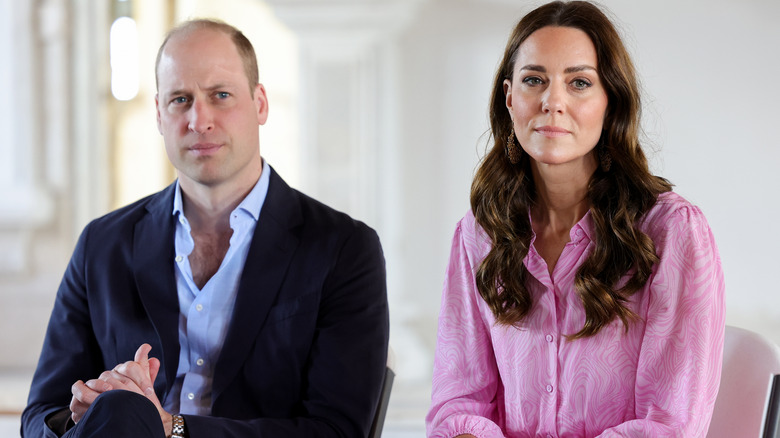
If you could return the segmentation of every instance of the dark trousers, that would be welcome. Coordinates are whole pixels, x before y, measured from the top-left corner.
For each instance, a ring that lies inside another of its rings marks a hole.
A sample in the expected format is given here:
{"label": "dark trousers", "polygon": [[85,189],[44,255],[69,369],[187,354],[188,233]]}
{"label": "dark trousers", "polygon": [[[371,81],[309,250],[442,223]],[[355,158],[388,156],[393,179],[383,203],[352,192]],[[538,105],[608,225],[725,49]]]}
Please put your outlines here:
{"label": "dark trousers", "polygon": [[101,437],[112,438],[165,438],[165,434],[160,416],[154,404],[145,397],[133,392],[122,390],[113,390],[102,394],[95,400],[79,423],[62,437],[73,438]]}

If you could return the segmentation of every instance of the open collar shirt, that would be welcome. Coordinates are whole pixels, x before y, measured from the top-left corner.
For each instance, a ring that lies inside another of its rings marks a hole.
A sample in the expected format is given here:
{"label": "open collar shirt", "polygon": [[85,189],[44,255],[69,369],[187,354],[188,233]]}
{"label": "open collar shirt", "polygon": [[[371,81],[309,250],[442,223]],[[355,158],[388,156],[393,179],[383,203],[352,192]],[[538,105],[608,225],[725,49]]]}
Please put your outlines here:
{"label": "open collar shirt", "polygon": [[175,273],[179,302],[179,331],[180,353],[176,379],[164,402],[164,408],[169,412],[176,412],[184,414],[209,415],[211,411],[212,394],[211,390],[215,365],[229,326],[241,276],[257,222],[268,191],[270,176],[270,167],[264,159],[262,174],[255,186],[244,199],[230,214],[230,226],[233,231],[229,248],[218,270],[201,289],[196,286],[188,258],[194,248],[190,225],[184,214],[181,191],[177,180],[172,214],[177,217],[175,236]]}
{"label": "open collar shirt", "polygon": [[595,245],[592,219],[588,213],[570,230],[570,237],[551,275],[544,260],[532,246],[524,262],[529,274],[526,284],[535,302],[531,313],[520,326],[499,325],[475,286],[475,271],[492,246],[489,238],[470,213],[457,225],[443,292],[433,378],[432,405],[426,420],[429,437],[451,437],[469,433],[481,438],[505,437],[703,437],[707,431],[719,385],[725,322],[724,282],[720,259],[710,228],[700,210],[674,193],[665,193],[643,219],[639,228],[653,240],[659,260],[645,286],[629,298],[627,305],[640,317],[626,330],[618,318],[594,336],[570,341],[564,336],[581,331],[585,320],[584,307],[574,287],[575,275]]}

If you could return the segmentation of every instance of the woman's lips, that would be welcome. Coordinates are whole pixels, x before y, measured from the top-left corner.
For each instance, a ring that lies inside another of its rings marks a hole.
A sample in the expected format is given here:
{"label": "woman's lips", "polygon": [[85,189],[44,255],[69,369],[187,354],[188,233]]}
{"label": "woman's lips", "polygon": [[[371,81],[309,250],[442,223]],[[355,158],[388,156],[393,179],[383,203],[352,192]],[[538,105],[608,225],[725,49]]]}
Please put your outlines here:
{"label": "woman's lips", "polygon": [[546,137],[552,138],[565,136],[570,134],[570,131],[562,128],[551,126],[543,126],[541,127],[535,128],[535,132],[536,132]]}

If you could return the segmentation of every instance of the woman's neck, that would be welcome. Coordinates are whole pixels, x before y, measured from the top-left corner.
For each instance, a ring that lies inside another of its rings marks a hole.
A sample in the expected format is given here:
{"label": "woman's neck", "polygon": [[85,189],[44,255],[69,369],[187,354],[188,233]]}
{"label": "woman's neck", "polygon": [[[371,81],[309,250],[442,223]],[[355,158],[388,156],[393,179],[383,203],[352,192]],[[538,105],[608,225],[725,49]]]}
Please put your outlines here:
{"label": "woman's neck", "polygon": [[572,166],[560,165],[554,166],[534,163],[532,168],[536,191],[536,202],[531,211],[534,227],[541,226],[557,233],[568,232],[587,212],[590,207],[587,195],[590,180],[595,169],[595,164],[583,166],[578,166],[575,170]]}
{"label": "woman's neck", "polygon": [[588,188],[591,177],[596,168],[593,160],[584,160],[576,164],[570,163],[558,165],[549,165],[533,163],[532,168],[536,191],[536,201],[531,209],[532,227],[536,236],[534,246],[537,252],[545,261],[551,280],[558,260],[565,246],[570,240],[570,229],[583,218],[590,206],[588,199]]}

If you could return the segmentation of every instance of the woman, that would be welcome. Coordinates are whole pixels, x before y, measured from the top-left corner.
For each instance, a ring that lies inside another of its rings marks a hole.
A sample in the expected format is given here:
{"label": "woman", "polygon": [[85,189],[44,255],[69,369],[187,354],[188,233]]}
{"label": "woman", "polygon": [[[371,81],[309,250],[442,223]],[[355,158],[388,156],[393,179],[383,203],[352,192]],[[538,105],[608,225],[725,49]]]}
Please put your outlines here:
{"label": "woman", "polygon": [[494,144],[477,171],[471,193],[471,210],[456,228],[443,294],[433,381],[432,406],[427,418],[428,436],[525,437],[704,437],[708,428],[720,378],[725,312],[723,279],[718,251],[702,211],[671,191],[671,183],[651,174],[638,141],[640,102],[634,67],[612,23],[597,7],[587,2],[554,3],[536,9],[519,22],[509,41],[494,82],[490,120]]}

